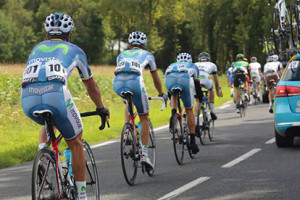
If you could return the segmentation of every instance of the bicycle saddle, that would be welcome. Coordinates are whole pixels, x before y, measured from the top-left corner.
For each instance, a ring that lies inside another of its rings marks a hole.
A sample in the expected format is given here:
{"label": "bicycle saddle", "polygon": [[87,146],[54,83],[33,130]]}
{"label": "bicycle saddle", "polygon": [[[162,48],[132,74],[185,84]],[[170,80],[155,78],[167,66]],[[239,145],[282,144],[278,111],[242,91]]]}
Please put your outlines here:
{"label": "bicycle saddle", "polygon": [[36,110],[38,111],[34,111],[33,114],[34,117],[43,117],[44,118],[51,117],[53,114],[51,110]]}
{"label": "bicycle saddle", "polygon": [[175,87],[171,89],[171,92],[176,93],[181,92],[183,90],[179,87]]}
{"label": "bicycle saddle", "polygon": [[121,94],[121,96],[131,96],[129,95],[133,96],[133,93],[130,91],[123,91],[119,94]]}

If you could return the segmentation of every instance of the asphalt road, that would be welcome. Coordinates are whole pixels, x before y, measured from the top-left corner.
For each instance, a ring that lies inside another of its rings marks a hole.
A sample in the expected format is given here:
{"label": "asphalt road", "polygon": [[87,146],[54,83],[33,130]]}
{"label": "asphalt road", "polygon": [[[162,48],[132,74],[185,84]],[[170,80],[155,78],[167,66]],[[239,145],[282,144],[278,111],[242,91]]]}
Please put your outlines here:
{"label": "asphalt road", "polygon": [[[194,199],[217,200],[252,200],[256,199],[263,200],[296,200],[300,199],[300,172],[299,168],[300,150],[300,140],[296,140],[294,148],[277,148],[274,137],[273,115],[268,113],[268,104],[260,104],[248,107],[246,117],[240,118],[236,113],[232,103],[227,103],[216,110],[218,117],[215,126],[215,141],[202,146],[195,159],[191,160],[186,152],[185,157],[185,164],[180,166],[176,163],[171,140],[171,135],[166,127],[156,128],[157,146],[157,166],[154,178],[150,177],[139,169],[135,186],[128,186],[123,177],[120,158],[120,145],[119,138],[95,146],[93,150],[97,163],[100,178],[101,198],[111,200],[136,199],[140,200],[147,199],[179,199],[190,200]],[[31,198],[31,173],[32,161],[19,166],[0,170],[0,199],[14,200]]]}

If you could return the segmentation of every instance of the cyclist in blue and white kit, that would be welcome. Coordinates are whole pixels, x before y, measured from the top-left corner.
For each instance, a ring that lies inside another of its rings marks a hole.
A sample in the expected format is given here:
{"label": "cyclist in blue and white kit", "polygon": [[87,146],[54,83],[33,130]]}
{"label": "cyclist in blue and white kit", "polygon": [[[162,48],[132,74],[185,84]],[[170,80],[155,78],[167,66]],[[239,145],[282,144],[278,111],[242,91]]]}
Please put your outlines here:
{"label": "cyclist in blue and white kit", "polygon": [[[128,91],[133,94],[133,102],[138,112],[141,124],[142,140],[142,152],[141,163],[152,169],[153,166],[148,156],[149,124],[148,120],[149,106],[149,102],[147,93],[145,87],[143,77],[143,71],[148,64],[150,69],[153,80],[155,87],[158,91],[158,95],[164,98],[166,103],[168,98],[166,94],[164,94],[162,88],[161,81],[158,75],[157,68],[153,54],[148,51],[144,50],[147,43],[147,37],[143,32],[135,31],[130,34],[128,39],[129,43],[129,50],[126,50],[119,54],[117,58],[117,66],[115,70],[115,77],[113,81],[113,86],[114,90],[119,96],[123,97],[123,92]],[[129,118],[127,108],[125,108],[125,122],[129,121]]]}
{"label": "cyclist in blue and white kit", "polygon": [[[28,59],[23,75],[21,100],[24,113],[34,121],[42,125],[45,124],[44,120],[33,116],[33,111],[49,109],[53,114],[53,121],[56,128],[60,131],[64,138],[72,153],[72,168],[74,173],[76,185],[78,189],[78,199],[86,199],[85,164],[85,155],[81,138],[83,130],[83,126],[79,112],[73,100],[70,92],[67,86],[67,81],[74,68],[78,69],[81,78],[86,87],[89,94],[99,113],[109,116],[109,110],[103,105],[99,89],[94,79],[90,68],[89,68],[86,55],[82,49],[75,45],[69,42],[70,37],[70,33],[74,26],[73,21],[70,16],[60,13],[52,13],[45,19],[45,28],[48,40],[41,42],[34,47]],[[48,147],[45,127],[43,127],[40,133],[39,140],[39,149]]]}
{"label": "cyclist in blue and white kit", "polygon": [[172,89],[180,87],[181,91],[181,98],[183,102],[186,111],[190,136],[191,140],[190,141],[191,151],[195,154],[200,151],[195,141],[195,118],[193,110],[194,101],[194,97],[196,93],[195,84],[197,84],[196,87],[200,88],[200,84],[198,80],[194,84],[194,80],[197,80],[199,75],[199,70],[197,66],[192,63],[192,58],[190,54],[186,53],[180,53],[177,57],[177,62],[173,63],[169,65],[165,73],[166,77],[165,82],[166,87],[168,91],[172,96],[171,97],[172,115],[170,121],[170,127],[172,122],[172,117],[177,111],[176,98],[173,94]]}

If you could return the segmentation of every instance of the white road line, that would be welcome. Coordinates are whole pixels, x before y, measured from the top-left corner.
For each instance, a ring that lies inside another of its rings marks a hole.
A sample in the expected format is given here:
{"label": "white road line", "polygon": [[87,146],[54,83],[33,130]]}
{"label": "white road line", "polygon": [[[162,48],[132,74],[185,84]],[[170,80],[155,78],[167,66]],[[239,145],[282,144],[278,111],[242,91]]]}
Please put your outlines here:
{"label": "white road line", "polygon": [[158,131],[169,127],[169,125],[165,125],[157,128],[154,128],[154,131]]}
{"label": "white road line", "polygon": [[115,141],[106,141],[108,142],[103,142],[103,143],[91,146],[91,150],[92,149],[103,146],[113,143],[117,142]]}
{"label": "white road line", "polygon": [[271,144],[275,142],[275,138],[273,138],[269,140],[264,144]]}
{"label": "white road line", "polygon": [[221,168],[229,168],[248,158],[261,150],[260,148],[255,148],[257,149],[254,149],[248,152],[232,161],[222,166]]}
{"label": "white road line", "polygon": [[190,189],[196,186],[197,185],[202,183],[210,179],[210,177],[201,177],[197,179],[177,189],[159,198],[158,200],[168,200],[172,199],[177,196]]}
{"label": "white road line", "polygon": [[228,107],[230,107],[229,103],[228,105],[225,105],[218,108],[220,109],[224,109]]}

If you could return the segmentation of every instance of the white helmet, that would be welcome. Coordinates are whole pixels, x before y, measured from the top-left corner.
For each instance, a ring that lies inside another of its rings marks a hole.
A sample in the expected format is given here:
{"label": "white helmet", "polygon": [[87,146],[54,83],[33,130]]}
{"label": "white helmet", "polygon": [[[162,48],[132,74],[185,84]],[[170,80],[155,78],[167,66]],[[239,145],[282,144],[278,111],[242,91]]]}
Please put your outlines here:
{"label": "white helmet", "polygon": [[250,61],[253,62],[257,62],[257,58],[255,57],[251,57]]}
{"label": "white helmet", "polygon": [[146,45],[147,43],[147,38],[146,34],[142,33],[144,32],[137,31],[133,31],[135,32],[130,33],[128,38],[128,42],[132,45]]}
{"label": "white helmet", "polygon": [[177,62],[192,62],[192,56],[188,53],[181,53],[177,55]]}
{"label": "white helmet", "polygon": [[275,54],[273,55],[272,56],[274,61],[278,61],[279,60],[279,56]]}
{"label": "white helmet", "polygon": [[44,26],[47,33],[48,33],[51,35],[60,35],[68,33],[73,29],[74,25],[73,21],[71,17],[65,14],[61,13],[53,13],[46,17],[46,18]]}

